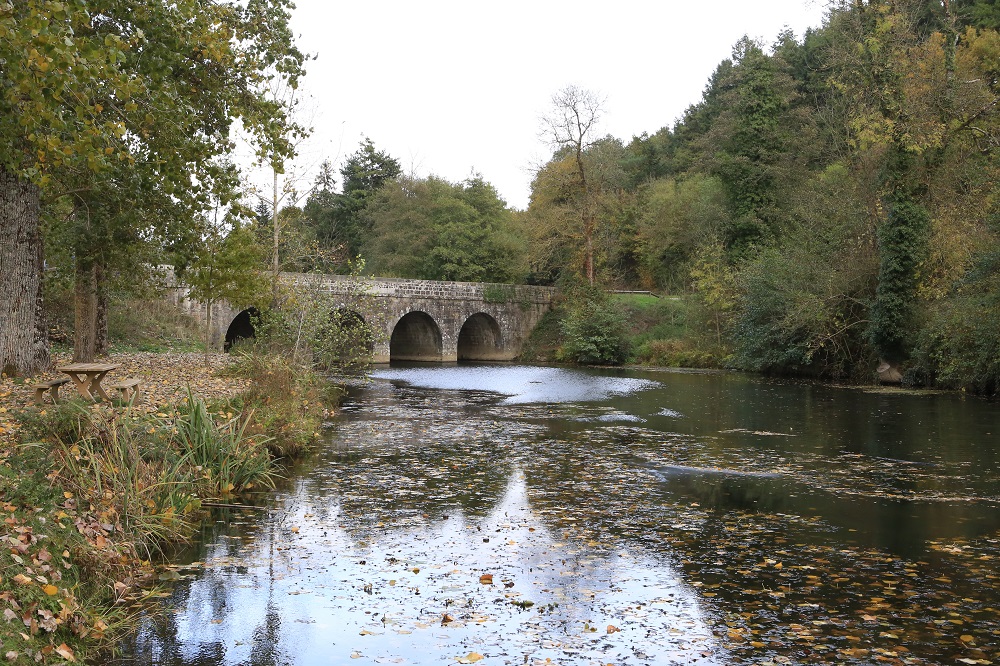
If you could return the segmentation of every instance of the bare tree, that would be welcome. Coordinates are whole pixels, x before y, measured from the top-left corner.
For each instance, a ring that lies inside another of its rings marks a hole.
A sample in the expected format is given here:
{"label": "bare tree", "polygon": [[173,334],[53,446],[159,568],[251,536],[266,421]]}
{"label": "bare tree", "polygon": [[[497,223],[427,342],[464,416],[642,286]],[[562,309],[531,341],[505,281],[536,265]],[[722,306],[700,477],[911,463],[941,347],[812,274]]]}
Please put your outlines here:
{"label": "bare tree", "polygon": [[551,112],[542,120],[544,138],[558,152],[566,151],[572,155],[576,166],[575,176],[577,193],[575,204],[580,217],[584,260],[584,272],[590,285],[594,283],[594,249],[598,220],[597,188],[591,182],[584,158],[585,151],[596,142],[596,130],[602,115],[605,98],[592,91],[570,85],[553,95]]}

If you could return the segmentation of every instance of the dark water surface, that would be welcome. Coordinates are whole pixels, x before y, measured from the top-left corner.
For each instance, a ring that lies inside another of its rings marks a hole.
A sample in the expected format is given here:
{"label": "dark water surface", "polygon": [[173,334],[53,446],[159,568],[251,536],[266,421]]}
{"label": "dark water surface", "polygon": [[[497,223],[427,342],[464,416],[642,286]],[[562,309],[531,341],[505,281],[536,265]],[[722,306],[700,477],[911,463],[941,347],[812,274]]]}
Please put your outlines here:
{"label": "dark water surface", "polygon": [[223,513],[205,527],[202,541],[183,566],[165,618],[149,622],[121,664],[764,664],[779,663],[1000,664],[1000,405],[955,394],[924,394],[769,381],[726,373],[591,371],[521,366],[447,366],[382,369],[369,384],[355,387],[342,415],[328,428],[323,450],[297,470],[261,510]]}

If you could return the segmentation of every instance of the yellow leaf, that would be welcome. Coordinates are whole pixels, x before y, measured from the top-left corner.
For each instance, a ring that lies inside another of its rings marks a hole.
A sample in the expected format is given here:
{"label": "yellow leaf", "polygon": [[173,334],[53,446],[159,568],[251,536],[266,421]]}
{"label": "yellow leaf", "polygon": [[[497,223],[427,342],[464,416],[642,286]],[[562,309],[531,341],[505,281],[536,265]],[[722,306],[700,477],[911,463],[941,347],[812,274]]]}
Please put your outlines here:
{"label": "yellow leaf", "polygon": [[17,574],[13,579],[17,584],[26,586],[28,585],[32,585],[33,583],[32,579],[27,576],[23,574]]}
{"label": "yellow leaf", "polygon": [[49,584],[42,588],[45,593],[49,596],[54,596],[58,593],[58,589],[55,585]]}
{"label": "yellow leaf", "polygon": [[461,657],[457,658],[457,662],[461,664],[471,664],[479,661],[485,658],[484,656],[478,653],[474,652],[470,652],[465,657]]}

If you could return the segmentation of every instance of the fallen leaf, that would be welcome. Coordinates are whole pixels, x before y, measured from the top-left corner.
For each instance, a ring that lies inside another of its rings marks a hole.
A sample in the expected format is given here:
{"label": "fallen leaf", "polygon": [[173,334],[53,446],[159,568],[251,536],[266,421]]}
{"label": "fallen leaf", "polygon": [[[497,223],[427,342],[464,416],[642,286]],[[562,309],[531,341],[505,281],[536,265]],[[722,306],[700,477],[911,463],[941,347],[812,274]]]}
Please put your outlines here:
{"label": "fallen leaf", "polygon": [[76,662],[75,656],[73,651],[66,643],[62,643],[62,644],[55,648],[55,652],[61,656],[68,661],[72,662]]}
{"label": "fallen leaf", "polygon": [[492,574],[484,574],[480,576],[479,582],[482,584],[489,585],[493,585],[493,578]]}
{"label": "fallen leaf", "polygon": [[612,634],[621,631],[618,627],[609,624],[607,627],[607,634]]}
{"label": "fallen leaf", "polygon": [[464,657],[458,657],[457,662],[461,664],[469,664],[477,662],[485,658],[484,656],[478,653],[474,652],[470,652]]}

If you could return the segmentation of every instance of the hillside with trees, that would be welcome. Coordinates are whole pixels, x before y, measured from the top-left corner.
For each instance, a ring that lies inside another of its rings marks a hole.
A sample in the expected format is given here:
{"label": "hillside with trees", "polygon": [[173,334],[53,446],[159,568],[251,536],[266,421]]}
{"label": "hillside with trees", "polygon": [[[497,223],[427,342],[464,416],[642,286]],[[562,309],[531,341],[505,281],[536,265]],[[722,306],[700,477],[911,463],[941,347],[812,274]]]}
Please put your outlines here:
{"label": "hillside with trees", "polygon": [[[843,2],[831,10],[824,25],[799,39],[785,32],[770,47],[744,37],[716,69],[699,101],[671,126],[632,139],[629,145],[592,133],[568,148],[563,143],[535,178],[530,206],[521,216],[532,274],[553,281],[589,281],[592,273],[601,285],[687,294],[697,306],[702,342],[720,364],[753,371],[871,380],[879,367],[883,379],[996,392],[1000,375],[1000,203],[997,191],[1000,83],[1000,8],[992,2],[872,2]],[[558,114],[567,110],[565,95],[554,100]]]}

